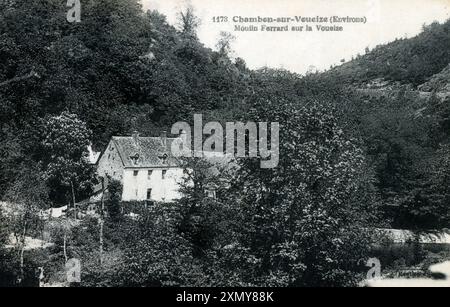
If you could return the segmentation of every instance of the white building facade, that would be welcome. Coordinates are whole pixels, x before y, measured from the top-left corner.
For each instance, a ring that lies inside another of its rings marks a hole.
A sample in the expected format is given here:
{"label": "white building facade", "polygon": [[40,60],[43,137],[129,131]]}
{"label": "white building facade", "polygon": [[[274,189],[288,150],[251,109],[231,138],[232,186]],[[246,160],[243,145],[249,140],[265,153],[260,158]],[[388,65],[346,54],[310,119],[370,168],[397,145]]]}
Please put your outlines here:
{"label": "white building facade", "polygon": [[179,189],[184,177],[184,170],[180,167],[178,162],[171,154],[171,147],[172,143],[181,139],[167,138],[164,133],[161,137],[141,137],[135,132],[131,137],[113,137],[98,161],[97,171],[99,178],[105,178],[105,182],[111,179],[119,180],[123,186],[122,201],[144,201],[171,202],[182,197]]}

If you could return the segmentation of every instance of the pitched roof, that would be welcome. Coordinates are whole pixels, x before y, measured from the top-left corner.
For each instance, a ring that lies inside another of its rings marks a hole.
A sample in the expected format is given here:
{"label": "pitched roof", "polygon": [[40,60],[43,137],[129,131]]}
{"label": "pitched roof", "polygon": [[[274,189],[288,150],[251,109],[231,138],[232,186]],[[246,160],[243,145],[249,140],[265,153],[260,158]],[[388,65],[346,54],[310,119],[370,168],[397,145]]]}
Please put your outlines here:
{"label": "pitched roof", "polygon": [[125,167],[133,168],[148,167],[176,167],[178,164],[176,158],[172,155],[171,150],[172,143],[181,140],[177,138],[167,138],[164,145],[162,137],[137,137],[135,138],[131,136],[127,137],[116,137],[118,136],[112,138]]}

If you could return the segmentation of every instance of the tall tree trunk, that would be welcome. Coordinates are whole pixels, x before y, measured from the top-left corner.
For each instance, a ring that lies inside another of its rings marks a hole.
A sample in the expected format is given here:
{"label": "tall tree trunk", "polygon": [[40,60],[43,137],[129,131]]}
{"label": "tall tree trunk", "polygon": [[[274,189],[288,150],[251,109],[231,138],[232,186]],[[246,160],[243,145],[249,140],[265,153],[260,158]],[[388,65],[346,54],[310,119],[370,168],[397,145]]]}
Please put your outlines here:
{"label": "tall tree trunk", "polygon": [[104,222],[102,218],[100,220],[100,265],[103,265],[103,240],[103,228]]}
{"label": "tall tree trunk", "polygon": [[100,231],[99,235],[100,241],[99,251],[100,253],[100,263],[102,266],[103,262],[103,250],[104,238],[103,240],[104,232],[104,228],[103,230],[104,224],[104,195],[106,191],[105,186],[105,181],[103,177],[102,182],[102,187],[101,206],[101,210],[99,219]]}
{"label": "tall tree trunk", "polygon": [[24,246],[22,246],[20,253],[20,271],[19,284],[22,284],[24,277]]}
{"label": "tall tree trunk", "polygon": [[26,240],[27,224],[26,217],[23,219],[25,220],[24,223],[23,232],[20,240],[21,242],[19,256],[20,261],[19,266],[20,276],[19,274],[18,283],[21,284],[22,284],[24,277],[24,255]]}
{"label": "tall tree trunk", "polygon": [[71,184],[72,198],[74,211],[75,213],[75,219],[77,219],[77,212],[76,203],[75,192],[74,188],[73,181],[70,182]]}
{"label": "tall tree trunk", "polygon": [[64,255],[65,259],[65,263],[69,262],[68,261],[67,248],[67,233],[65,229],[64,230],[63,247]]}

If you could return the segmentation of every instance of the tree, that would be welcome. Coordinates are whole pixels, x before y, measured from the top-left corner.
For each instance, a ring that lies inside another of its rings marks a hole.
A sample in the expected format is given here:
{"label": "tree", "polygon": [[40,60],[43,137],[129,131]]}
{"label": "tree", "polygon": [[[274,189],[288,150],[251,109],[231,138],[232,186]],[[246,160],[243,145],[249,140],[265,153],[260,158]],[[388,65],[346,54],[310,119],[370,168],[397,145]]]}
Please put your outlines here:
{"label": "tree", "polygon": [[110,218],[114,221],[119,221],[122,216],[121,200],[122,196],[122,186],[121,182],[116,180],[113,180],[109,182],[108,187],[108,192],[109,198],[107,206],[107,211],[109,215]]}
{"label": "tree", "polygon": [[127,233],[128,243],[124,249],[124,262],[120,265],[117,277],[116,284],[123,286],[140,287],[183,286],[195,286],[201,284],[203,278],[200,267],[192,255],[192,248],[188,241],[177,232],[176,224],[179,218],[174,207],[161,205],[151,207],[140,215],[135,226]]}
{"label": "tree", "polygon": [[17,243],[15,247],[16,255],[19,265],[18,284],[21,284],[24,278],[25,259],[24,255],[26,246],[26,238],[37,234],[42,231],[41,211],[49,207],[48,193],[48,189],[45,183],[42,179],[42,174],[37,167],[25,167],[19,174],[16,179],[11,185],[5,195],[5,198],[14,208],[8,217],[11,224],[10,230],[16,239]]}
{"label": "tree", "polygon": [[[202,257],[216,247],[223,245],[224,237],[220,234],[227,231],[226,225],[233,221],[231,208],[227,205],[228,194],[227,190],[233,169],[230,165],[230,159],[226,158],[220,158],[216,160],[205,158],[183,158],[180,162],[181,167],[183,167],[185,175],[181,185],[180,191],[183,196],[178,202],[176,206],[181,217],[178,227],[179,232],[192,244],[193,248],[194,256]],[[213,195],[208,195],[209,191]]]}
{"label": "tree", "polygon": [[45,125],[45,133],[42,143],[43,151],[47,155],[43,159],[43,165],[46,179],[51,189],[50,195],[52,199],[58,203],[70,202],[74,208],[78,198],[89,195],[95,180],[95,171],[93,166],[89,164],[88,158],[88,147],[90,144],[91,132],[87,129],[86,124],[79,120],[76,115],[64,112],[59,116],[51,117],[46,120]]}
{"label": "tree", "polygon": [[5,247],[9,240],[9,234],[10,236],[9,230],[7,226],[8,222],[6,218],[3,214],[0,208],[0,287],[13,286],[16,282],[16,270],[14,269],[16,266],[15,260],[11,252]]}
{"label": "tree", "polygon": [[199,18],[196,16],[194,7],[192,5],[188,5],[186,8],[178,13],[178,23],[181,33],[187,38],[196,40],[197,38],[197,30],[201,23]]}
{"label": "tree", "polygon": [[6,127],[0,133],[2,137],[0,141],[0,155],[2,162],[0,165],[0,197],[3,197],[9,186],[14,180],[18,173],[17,165],[21,165],[24,156],[23,149],[20,143],[19,137],[13,133],[18,131],[10,127]]}
{"label": "tree", "polygon": [[236,39],[236,37],[230,33],[229,32],[221,31],[220,34],[218,42],[216,45],[216,47],[220,55],[224,57],[231,57],[233,52],[232,45],[233,43]]}
{"label": "tree", "polygon": [[2,209],[0,209],[0,248],[3,249],[7,243],[7,242],[9,235],[8,231],[6,227],[7,223],[2,211]]}
{"label": "tree", "polygon": [[402,88],[396,94],[374,97],[363,95],[350,96],[351,111],[345,116],[352,127],[350,129],[360,136],[365,145],[367,156],[375,171],[376,184],[382,199],[384,220],[390,222],[390,227],[416,230],[436,227],[442,213],[435,205],[431,204],[427,196],[430,183],[430,166],[435,158],[435,151],[440,141],[443,137],[441,129],[437,124],[436,113],[412,92]]}
{"label": "tree", "polygon": [[359,264],[367,255],[371,240],[367,228],[376,218],[376,191],[372,185],[372,178],[362,150],[358,148],[356,140],[347,137],[337,124],[337,120],[323,102],[312,101],[304,105],[275,103],[268,100],[255,105],[253,116],[256,121],[265,121],[280,122],[281,127],[280,162],[278,168],[266,170],[260,168],[259,160],[247,159],[242,161],[238,177],[235,181],[240,195],[243,195],[237,206],[242,208],[245,222],[240,226],[242,234],[239,242],[240,250],[245,250],[247,255],[242,262],[247,265],[252,258],[254,277],[246,282],[275,286],[322,286],[353,285],[357,283],[362,268]]}
{"label": "tree", "polygon": [[450,224],[450,209],[448,205],[450,202],[450,188],[448,183],[450,179],[450,144],[443,144],[427,165],[427,169],[430,174],[422,191],[421,196],[424,202],[426,202],[427,206],[413,208],[416,210],[411,210],[411,213],[419,217],[421,222],[419,225],[423,225],[427,228],[434,229],[449,228]]}

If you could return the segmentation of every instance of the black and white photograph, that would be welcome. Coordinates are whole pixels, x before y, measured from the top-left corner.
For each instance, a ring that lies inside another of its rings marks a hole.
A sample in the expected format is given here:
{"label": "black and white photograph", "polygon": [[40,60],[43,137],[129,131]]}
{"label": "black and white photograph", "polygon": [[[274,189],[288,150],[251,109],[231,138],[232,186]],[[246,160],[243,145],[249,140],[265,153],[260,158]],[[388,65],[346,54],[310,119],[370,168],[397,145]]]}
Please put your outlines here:
{"label": "black and white photograph", "polygon": [[0,0],[0,288],[144,288],[170,303],[207,304],[220,303],[281,303],[283,291],[300,288],[450,287],[450,0]]}

